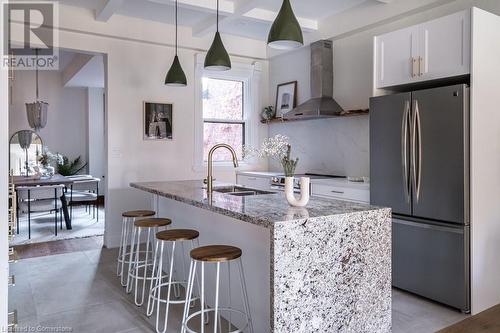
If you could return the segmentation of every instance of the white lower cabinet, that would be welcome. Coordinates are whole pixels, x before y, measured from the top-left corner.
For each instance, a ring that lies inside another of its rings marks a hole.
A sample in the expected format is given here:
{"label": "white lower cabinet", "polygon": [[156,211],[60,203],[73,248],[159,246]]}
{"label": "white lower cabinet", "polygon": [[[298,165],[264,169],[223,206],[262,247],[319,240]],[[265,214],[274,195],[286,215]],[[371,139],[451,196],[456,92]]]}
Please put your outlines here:
{"label": "white lower cabinet", "polygon": [[237,175],[237,183],[240,185],[251,188],[263,190],[269,190],[270,186],[270,177],[246,176],[248,175]]}
{"label": "white lower cabinet", "polygon": [[312,183],[312,195],[335,199],[355,202],[366,203],[370,203],[370,196],[369,189],[359,189],[348,187],[335,186],[331,185],[323,184],[316,184]]}

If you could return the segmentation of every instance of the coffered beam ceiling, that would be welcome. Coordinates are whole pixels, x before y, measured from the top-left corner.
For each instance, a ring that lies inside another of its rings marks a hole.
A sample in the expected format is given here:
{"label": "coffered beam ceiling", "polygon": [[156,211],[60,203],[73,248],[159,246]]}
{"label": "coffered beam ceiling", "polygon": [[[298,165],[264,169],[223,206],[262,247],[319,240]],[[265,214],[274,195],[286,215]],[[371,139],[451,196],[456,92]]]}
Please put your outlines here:
{"label": "coffered beam ceiling", "polygon": [[109,20],[110,18],[116,11],[118,9],[122,6],[123,2],[123,0],[105,0],[100,8],[97,9],[95,15],[96,20],[99,21],[105,22]]}
{"label": "coffered beam ceiling", "polygon": [[[219,27],[222,29],[229,26],[230,30],[236,21],[244,27],[245,23],[257,22],[270,25],[277,16],[277,12],[269,9],[269,0],[220,0],[219,8],[220,12]],[[215,16],[216,10],[216,0],[178,0],[179,7],[200,13],[200,19],[193,24],[191,24],[193,36],[201,37],[213,32],[215,29],[216,20]],[[97,21],[106,22],[125,5],[125,0],[102,0],[102,5],[95,10],[95,17]],[[297,18],[304,32],[317,32],[320,24],[320,20],[328,16],[328,11],[322,11],[323,16],[318,18],[302,17],[298,11]],[[351,8],[366,1],[371,1],[375,3],[386,4],[393,2],[393,0],[348,0],[340,11]],[[176,0],[147,0],[150,2],[162,5],[174,6]],[[314,2],[310,1],[313,6]],[[338,5],[336,10],[339,11]]]}
{"label": "coffered beam ceiling", "polygon": [[[265,0],[239,0],[234,6],[233,11],[223,13],[221,12],[224,17],[219,20],[219,26],[222,27],[231,22],[240,18],[244,18],[256,21],[271,23],[276,18],[277,12],[275,12],[259,8],[259,7]],[[214,31],[216,22],[214,17],[209,17],[193,27],[193,35],[199,37]],[[306,32],[318,30],[318,21],[299,17],[297,17],[300,25]]]}

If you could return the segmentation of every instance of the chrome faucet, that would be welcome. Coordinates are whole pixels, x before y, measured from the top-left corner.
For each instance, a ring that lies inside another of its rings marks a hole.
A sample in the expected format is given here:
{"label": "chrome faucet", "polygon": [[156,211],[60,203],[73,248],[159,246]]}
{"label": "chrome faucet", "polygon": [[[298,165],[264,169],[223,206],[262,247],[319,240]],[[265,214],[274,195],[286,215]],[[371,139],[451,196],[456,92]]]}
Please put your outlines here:
{"label": "chrome faucet", "polygon": [[212,175],[213,171],[213,153],[219,148],[225,148],[229,150],[231,152],[233,160],[233,164],[236,169],[238,166],[238,161],[237,156],[235,151],[230,145],[226,144],[217,144],[211,148],[208,154],[208,175],[206,179],[204,181],[207,185],[207,193],[212,193],[213,189],[213,180],[214,180]]}

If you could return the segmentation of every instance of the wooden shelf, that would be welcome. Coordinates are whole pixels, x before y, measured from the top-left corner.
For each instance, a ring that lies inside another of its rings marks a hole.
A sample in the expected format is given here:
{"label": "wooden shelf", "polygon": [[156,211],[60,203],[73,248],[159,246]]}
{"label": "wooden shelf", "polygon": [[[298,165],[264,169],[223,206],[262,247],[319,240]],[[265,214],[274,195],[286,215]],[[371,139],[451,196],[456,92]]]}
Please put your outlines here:
{"label": "wooden shelf", "polygon": [[[336,116],[328,117],[324,117],[323,119],[333,118],[340,117],[348,117],[365,115],[369,114],[369,109],[361,109],[357,110],[348,110],[343,112],[343,113]],[[283,123],[293,121],[301,121],[317,119],[322,119],[320,118],[308,118],[288,119],[278,118],[274,118],[268,121],[264,120],[261,120],[261,123],[265,124],[278,123]]]}

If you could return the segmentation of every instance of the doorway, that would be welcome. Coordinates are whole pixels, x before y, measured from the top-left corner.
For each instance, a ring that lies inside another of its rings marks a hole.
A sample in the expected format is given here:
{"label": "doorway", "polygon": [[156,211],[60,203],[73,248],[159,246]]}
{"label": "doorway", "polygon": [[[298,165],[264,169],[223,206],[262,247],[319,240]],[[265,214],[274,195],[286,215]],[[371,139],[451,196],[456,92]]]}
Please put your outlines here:
{"label": "doorway", "polygon": [[[102,237],[104,233],[105,219],[104,203],[106,188],[105,174],[106,156],[104,143],[106,126],[105,101],[105,55],[85,52],[59,49],[59,70],[15,70],[9,79],[9,168],[12,182],[16,189],[16,232],[9,244],[29,254],[31,244],[89,237]],[[33,105],[44,110],[33,113],[29,107]],[[41,123],[34,126],[37,120]]]}

